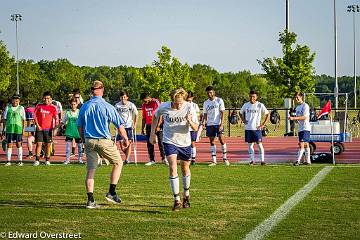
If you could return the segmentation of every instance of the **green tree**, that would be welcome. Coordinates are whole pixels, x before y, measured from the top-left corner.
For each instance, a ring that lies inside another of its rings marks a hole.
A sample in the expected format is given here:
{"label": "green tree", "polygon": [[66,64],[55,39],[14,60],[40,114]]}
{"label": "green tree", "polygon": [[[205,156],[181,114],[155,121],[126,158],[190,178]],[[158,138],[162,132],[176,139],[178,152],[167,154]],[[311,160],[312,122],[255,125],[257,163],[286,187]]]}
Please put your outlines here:
{"label": "green tree", "polygon": [[314,92],[314,87],[315,83],[313,62],[315,57],[315,53],[310,53],[310,49],[307,45],[303,46],[296,44],[295,48],[292,47],[296,42],[297,35],[294,33],[285,31],[279,34],[279,41],[282,45],[283,58],[279,58],[275,57],[271,58],[266,58],[262,61],[258,60],[258,62],[266,73],[266,76],[279,94],[279,97],[292,97],[294,93],[298,91],[307,92]]}
{"label": "green tree", "polygon": [[[0,92],[3,92],[7,90],[9,86],[11,81],[15,79],[12,79],[11,69],[14,64],[14,60],[10,55],[7,49],[5,44],[0,39]],[[15,76],[12,77],[16,77],[16,74]]]}

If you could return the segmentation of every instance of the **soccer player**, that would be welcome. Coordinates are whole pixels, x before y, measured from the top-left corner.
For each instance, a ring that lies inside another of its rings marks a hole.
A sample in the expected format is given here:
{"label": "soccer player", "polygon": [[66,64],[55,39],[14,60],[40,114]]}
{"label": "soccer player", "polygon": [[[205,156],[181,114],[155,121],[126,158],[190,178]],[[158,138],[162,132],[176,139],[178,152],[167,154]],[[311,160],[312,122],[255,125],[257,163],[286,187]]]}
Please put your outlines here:
{"label": "soccer player", "polygon": [[222,146],[223,160],[226,166],[230,164],[227,158],[227,148],[224,135],[224,114],[225,108],[223,100],[220,98],[215,96],[215,92],[213,86],[207,86],[206,91],[209,99],[205,101],[203,105],[203,112],[202,125],[206,125],[206,134],[210,141],[210,147],[212,162],[209,166],[214,166],[217,164],[216,153],[216,148],[215,141],[217,137],[218,137]]}
{"label": "soccer player", "polygon": [[[248,150],[250,157],[250,165],[255,165],[254,154],[255,156],[254,147],[254,143],[256,143],[258,147],[259,155],[259,159],[262,165],[266,165],[264,158],[264,149],[262,143],[262,130],[269,118],[269,112],[266,108],[261,102],[257,101],[257,94],[255,91],[251,90],[249,94],[249,102],[245,103],[242,107],[240,111],[240,116],[245,125],[245,141],[248,145]],[[265,118],[261,124],[261,118],[264,113]]]}
{"label": "soccer player", "polygon": [[12,146],[12,142],[16,142],[18,161],[18,166],[23,166],[22,159],[23,155],[22,142],[22,137],[24,133],[26,120],[25,112],[24,107],[20,105],[20,97],[17,95],[12,95],[11,105],[7,105],[3,115],[3,120],[5,124],[6,128],[6,133],[7,149],[6,153],[7,157],[7,162],[4,166],[10,166],[11,164]]}
{"label": "soccer player", "polygon": [[80,135],[78,131],[77,124],[78,115],[79,115],[78,103],[76,99],[72,98],[70,101],[71,109],[67,110],[62,121],[58,126],[59,128],[62,124],[66,126],[65,130],[66,152],[66,159],[64,163],[65,164],[69,164],[70,162],[70,153],[72,145],[72,142],[75,141],[78,147],[78,162],[83,165],[82,157],[82,153],[83,145],[81,141]]}
{"label": "soccer player", "polygon": [[296,114],[296,116],[289,116],[289,120],[294,120],[298,121],[299,126],[298,129],[298,135],[299,143],[298,141],[299,149],[297,159],[294,163],[294,166],[298,166],[305,151],[305,159],[304,164],[306,165],[311,164],[310,155],[310,149],[309,144],[311,127],[310,122],[310,109],[307,103],[305,103],[303,99],[303,95],[301,92],[297,92],[294,96],[295,101],[298,105],[295,110]]}
{"label": "soccer player", "polygon": [[[193,111],[192,114],[193,119],[191,120],[195,123],[199,125],[199,120],[200,110],[198,106],[199,105],[192,101],[194,97],[192,92],[190,91],[189,91],[187,96],[187,100],[192,106]],[[197,151],[195,143],[197,138],[197,131],[193,131],[192,127],[191,129],[190,127],[191,145],[191,164],[194,165],[196,161],[196,155]]]}
{"label": "soccer player", "polygon": [[[138,111],[136,107],[132,102],[128,101],[129,97],[127,92],[124,91],[120,92],[120,101],[114,105],[119,114],[121,119],[124,121],[124,125],[130,145],[125,149],[124,150],[125,156],[126,154],[126,160],[123,162],[126,164],[130,163],[131,147],[133,141],[135,136],[133,136],[133,132],[136,127],[138,119]],[[121,141],[123,140],[120,135],[116,135],[116,142]]]}
{"label": "soccer player", "polygon": [[52,100],[52,94],[49,92],[44,92],[43,97],[43,103],[36,106],[34,113],[34,119],[36,127],[35,137],[36,147],[36,155],[35,159],[34,166],[38,166],[40,163],[40,156],[43,142],[45,144],[45,165],[50,165],[50,157],[52,144],[52,140],[53,130],[56,125],[58,121],[58,115],[56,106],[51,104]]}
{"label": "soccer player", "polygon": [[111,139],[111,134],[109,130],[109,124],[112,123],[116,127],[118,134],[122,136],[124,140],[122,144],[124,148],[128,147],[128,140],[123,123],[115,107],[105,101],[103,97],[104,89],[104,84],[100,81],[97,80],[93,82],[91,89],[93,96],[90,100],[84,103],[80,110],[77,122],[78,129],[81,138],[85,145],[85,150],[87,161],[87,173],[85,182],[88,199],[86,207],[90,209],[98,208],[93,195],[94,191],[94,177],[100,158],[104,158],[113,164],[112,171],[110,177],[110,185],[108,193],[105,195],[105,199],[110,202],[117,204],[121,203],[121,199],[116,192],[116,186],[121,174],[123,164],[120,153],[117,149],[116,145]]}
{"label": "soccer player", "polygon": [[[146,132],[147,142],[147,147],[150,160],[144,165],[149,166],[155,164],[154,147],[154,143],[149,142],[152,124],[152,119],[156,109],[157,109],[160,104],[159,100],[155,98],[152,98],[148,93],[144,92],[140,96],[143,102],[142,107],[142,133],[144,136]],[[162,141],[163,135],[161,120],[160,121],[156,127],[155,131],[157,136],[157,141],[162,161],[164,164],[168,165],[168,161],[166,160],[165,155],[163,143]]]}
{"label": "soccer player", "polygon": [[[163,116],[163,123],[164,121],[163,130],[164,132],[163,137],[165,153],[169,164],[170,185],[174,198],[174,204],[172,209],[175,211],[180,209],[181,207],[186,208],[190,207],[190,195],[189,191],[190,187],[190,179],[191,175],[190,170],[191,148],[191,140],[189,128],[190,127],[195,131],[197,131],[199,125],[192,121],[192,117],[191,113],[193,112],[191,104],[185,101],[187,96],[186,91],[181,88],[171,92],[170,96],[171,98],[171,102],[166,102],[160,105],[156,111],[153,119],[150,140],[151,143],[155,143],[157,138],[155,129],[158,123],[160,116]],[[177,160],[180,160],[180,164],[182,172],[182,179],[184,192],[182,205],[180,201],[179,179],[177,171]]]}

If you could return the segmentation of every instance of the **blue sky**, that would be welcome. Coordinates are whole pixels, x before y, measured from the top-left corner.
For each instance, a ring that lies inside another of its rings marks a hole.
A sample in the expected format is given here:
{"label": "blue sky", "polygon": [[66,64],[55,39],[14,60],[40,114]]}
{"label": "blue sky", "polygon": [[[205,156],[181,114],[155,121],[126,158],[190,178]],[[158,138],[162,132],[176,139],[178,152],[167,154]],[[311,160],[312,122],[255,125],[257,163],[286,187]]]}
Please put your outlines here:
{"label": "blue sky", "polygon": [[[4,41],[12,55],[16,54],[15,35],[15,23],[9,20],[12,13],[21,13],[24,17],[19,26],[19,57],[37,61],[42,59],[53,60],[59,58],[66,58],[76,65],[98,66],[103,65],[116,66],[120,65],[143,66],[156,59],[156,53],[164,44],[171,49],[174,56],[191,65],[198,63],[209,65],[221,72],[248,70],[254,73],[262,73],[261,68],[256,60],[274,56],[281,56],[281,46],[278,41],[278,35],[285,27],[285,0],[224,0],[220,1],[190,0],[175,1],[171,0],[106,0],[102,1],[88,0],[3,0],[0,9],[0,40]],[[317,54],[314,65],[317,74],[334,75],[333,0],[290,0],[290,30],[298,34],[298,42],[309,46]],[[338,75],[353,75],[353,44],[352,15],[346,12],[347,5],[360,4],[360,0],[337,0],[338,42]],[[357,58],[360,63],[360,12],[356,16],[357,32]]]}

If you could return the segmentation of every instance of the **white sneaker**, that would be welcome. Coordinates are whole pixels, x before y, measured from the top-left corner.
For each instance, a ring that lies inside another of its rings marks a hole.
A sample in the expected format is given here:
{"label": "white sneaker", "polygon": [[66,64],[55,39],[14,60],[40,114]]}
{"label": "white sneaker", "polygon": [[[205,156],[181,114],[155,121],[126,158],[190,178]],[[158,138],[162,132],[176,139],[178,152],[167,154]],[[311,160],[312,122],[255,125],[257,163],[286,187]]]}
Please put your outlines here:
{"label": "white sneaker", "polygon": [[33,166],[39,166],[40,164],[40,162],[38,161],[34,161]]}
{"label": "white sneaker", "polygon": [[17,164],[17,166],[23,166],[23,162],[21,161],[20,160]]}
{"label": "white sneaker", "polygon": [[11,162],[9,161],[4,165],[7,166],[11,166]]}
{"label": "white sneaker", "polygon": [[65,165],[70,164],[70,160],[66,160],[66,162],[65,160],[63,164]]}
{"label": "white sneaker", "polygon": [[50,161],[45,161],[45,165],[49,166],[50,165],[51,165]]}
{"label": "white sneaker", "polygon": [[216,166],[216,162],[213,162],[208,165],[209,166]]}
{"label": "white sneaker", "polygon": [[149,161],[149,162],[144,165],[146,166],[150,166],[155,164],[157,162],[153,161]]}
{"label": "white sneaker", "polygon": [[230,165],[230,162],[226,159],[223,160],[225,165],[228,166]]}
{"label": "white sneaker", "polygon": [[85,164],[84,163],[81,159],[77,161],[79,162],[77,163],[81,164]]}
{"label": "white sneaker", "polygon": [[163,159],[162,162],[164,164],[168,166],[169,166],[169,163],[167,159]]}

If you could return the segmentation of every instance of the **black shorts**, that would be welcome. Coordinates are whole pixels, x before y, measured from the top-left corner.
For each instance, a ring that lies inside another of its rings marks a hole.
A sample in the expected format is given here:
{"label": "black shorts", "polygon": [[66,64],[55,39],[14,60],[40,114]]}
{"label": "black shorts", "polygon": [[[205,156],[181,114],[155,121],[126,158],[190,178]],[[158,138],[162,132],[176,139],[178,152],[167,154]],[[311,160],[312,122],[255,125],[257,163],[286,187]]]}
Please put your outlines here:
{"label": "black shorts", "polygon": [[68,142],[66,141],[71,141],[71,143],[74,139],[75,141],[75,143],[81,143],[81,138],[75,138],[67,136],[66,135],[65,141]]}
{"label": "black shorts", "polygon": [[36,131],[35,134],[35,142],[38,143],[36,142],[52,143],[52,130],[45,130],[41,131]]}
{"label": "black shorts", "polygon": [[22,134],[10,133],[6,133],[6,139],[7,143],[16,142],[16,143],[21,142],[22,142]]}

